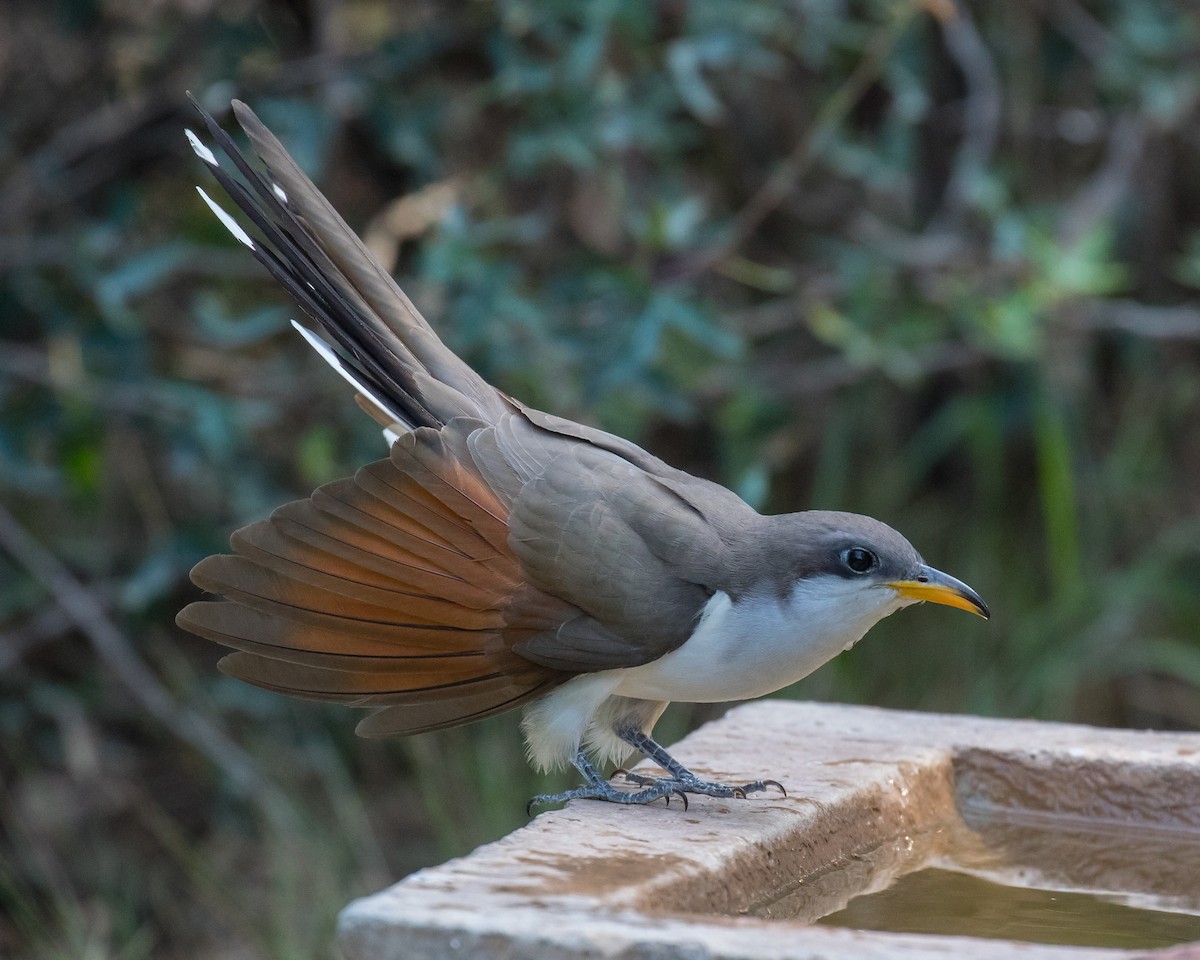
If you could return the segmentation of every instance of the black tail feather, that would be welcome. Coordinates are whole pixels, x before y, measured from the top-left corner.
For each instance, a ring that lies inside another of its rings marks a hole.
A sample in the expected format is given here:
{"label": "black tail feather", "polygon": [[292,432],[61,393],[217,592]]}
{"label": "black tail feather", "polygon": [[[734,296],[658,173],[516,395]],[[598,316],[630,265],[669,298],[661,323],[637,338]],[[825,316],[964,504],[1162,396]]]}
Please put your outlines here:
{"label": "black tail feather", "polygon": [[257,241],[251,251],[275,279],[288,291],[321,332],[344,351],[343,362],[367,388],[403,417],[408,426],[439,426],[443,423],[420,399],[421,392],[411,371],[417,360],[397,356],[394,342],[386,342],[379,332],[379,323],[297,217],[277,194],[268,181],[249,164],[244,155],[211,115],[191,98],[210,134],[253,189],[253,194],[236,178],[219,166],[207,165],[221,187],[266,239]]}

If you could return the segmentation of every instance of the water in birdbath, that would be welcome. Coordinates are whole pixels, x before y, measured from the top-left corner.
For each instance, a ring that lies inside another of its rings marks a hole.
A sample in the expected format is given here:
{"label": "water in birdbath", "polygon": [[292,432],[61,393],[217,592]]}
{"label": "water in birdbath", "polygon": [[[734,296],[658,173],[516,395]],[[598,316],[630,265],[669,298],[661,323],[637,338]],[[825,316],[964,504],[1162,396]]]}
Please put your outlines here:
{"label": "water in birdbath", "polygon": [[1200,940],[1200,836],[1190,832],[1127,827],[966,806],[958,818],[910,836],[901,836],[802,879],[781,895],[750,907],[750,914],[867,930],[967,936],[1094,947],[1153,948]]}

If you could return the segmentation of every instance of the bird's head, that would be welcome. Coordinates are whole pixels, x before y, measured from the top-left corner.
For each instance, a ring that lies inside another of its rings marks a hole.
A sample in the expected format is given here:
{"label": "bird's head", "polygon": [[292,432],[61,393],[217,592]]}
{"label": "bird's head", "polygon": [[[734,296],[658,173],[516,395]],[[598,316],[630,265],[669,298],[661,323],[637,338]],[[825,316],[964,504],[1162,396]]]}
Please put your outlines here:
{"label": "bird's head", "polygon": [[798,524],[797,538],[803,545],[800,558],[803,567],[797,580],[821,583],[824,592],[868,613],[872,609],[882,616],[914,603],[925,601],[956,607],[986,619],[990,617],[987,605],[971,587],[959,580],[928,565],[907,539],[886,524],[866,516],[829,511],[809,511],[792,515]]}

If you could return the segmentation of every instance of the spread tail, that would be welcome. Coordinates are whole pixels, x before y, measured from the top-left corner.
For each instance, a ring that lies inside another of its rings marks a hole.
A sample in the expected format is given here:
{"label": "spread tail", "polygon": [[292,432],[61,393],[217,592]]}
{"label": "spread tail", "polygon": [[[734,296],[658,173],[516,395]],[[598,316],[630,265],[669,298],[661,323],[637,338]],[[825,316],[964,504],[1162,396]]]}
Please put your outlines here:
{"label": "spread tail", "polygon": [[226,673],[261,687],[292,695],[383,708],[359,724],[363,735],[408,734],[460,724],[509,709],[563,682],[570,675],[517,655],[514,646],[580,615],[580,610],[530,586],[508,542],[509,500],[484,479],[467,446],[471,434],[489,430],[517,408],[447,348],[371,254],[248,107],[235,101],[233,111],[267,170],[259,174],[209,114],[202,112],[208,131],[232,163],[236,176],[189,130],[193,148],[260,235],[252,236],[201,191],[218,217],[298,302],[309,319],[299,328],[311,345],[358,391],[360,404],[388,429],[391,455],[274,512],[270,519],[241,528],[231,539],[233,554],[205,558],[191,573],[196,585],[225,599],[192,603],[177,616],[179,626],[233,649],[219,664]]}
{"label": "spread tail", "polygon": [[411,430],[421,426],[440,427],[461,415],[492,424],[513,408],[510,402],[447,348],[389,275],[250,108],[239,100],[233,103],[234,113],[266,170],[256,170],[225,131],[193,100],[212,138],[230,160],[240,179],[222,165],[214,152],[187,130],[193,149],[261,235],[255,239],[201,190],[200,194],[234,236],[243,243],[300,305],[309,320],[302,330],[312,346],[360,392],[379,419]]}

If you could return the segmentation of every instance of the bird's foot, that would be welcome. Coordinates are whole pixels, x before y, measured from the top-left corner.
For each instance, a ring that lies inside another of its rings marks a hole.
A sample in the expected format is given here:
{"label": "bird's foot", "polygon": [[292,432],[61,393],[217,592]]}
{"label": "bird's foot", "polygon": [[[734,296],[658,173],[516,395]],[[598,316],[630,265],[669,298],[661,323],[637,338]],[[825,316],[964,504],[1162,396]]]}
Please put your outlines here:
{"label": "bird's foot", "polygon": [[564,802],[575,799],[592,799],[623,804],[647,804],[663,798],[669,806],[672,795],[677,797],[682,801],[685,811],[688,805],[686,794],[677,782],[670,780],[647,781],[641,790],[630,791],[620,790],[605,780],[597,780],[575,788],[555,794],[544,794],[533,797],[526,806],[527,815],[531,815],[535,807]]}
{"label": "bird's foot", "polygon": [[769,779],[753,781],[745,784],[733,785],[702,779],[686,771],[678,777],[659,778],[633,773],[619,768],[613,775],[620,774],[627,780],[646,789],[656,785],[670,785],[683,794],[691,793],[721,798],[732,798],[745,799],[749,794],[763,791],[770,787],[779,790],[782,796],[787,797],[786,789],[777,781]]}

